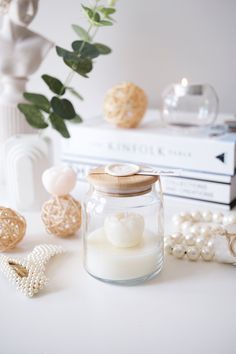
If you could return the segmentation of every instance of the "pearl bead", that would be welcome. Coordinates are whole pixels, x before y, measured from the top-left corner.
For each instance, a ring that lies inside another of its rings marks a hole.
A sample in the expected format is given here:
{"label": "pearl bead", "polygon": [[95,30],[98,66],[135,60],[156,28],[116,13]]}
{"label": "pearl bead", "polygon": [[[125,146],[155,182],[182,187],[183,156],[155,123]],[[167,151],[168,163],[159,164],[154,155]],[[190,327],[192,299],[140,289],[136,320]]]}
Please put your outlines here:
{"label": "pearl bead", "polygon": [[195,242],[196,246],[200,247],[204,244],[205,240],[205,237],[201,235],[200,235],[196,238]]}
{"label": "pearl bead", "polygon": [[230,213],[227,218],[228,224],[232,224],[236,223],[236,214],[234,213]]}
{"label": "pearl bead", "polygon": [[212,212],[208,211],[204,211],[200,214],[202,214],[203,220],[207,222],[211,222],[212,220]]}
{"label": "pearl bead", "polygon": [[191,215],[192,219],[196,222],[199,222],[201,219],[201,213],[198,211],[194,212],[192,212]]}
{"label": "pearl bead", "polygon": [[214,255],[214,253],[213,248],[205,246],[201,251],[201,255],[204,260],[207,261],[211,261],[213,259]]}
{"label": "pearl bead", "polygon": [[212,215],[212,221],[214,222],[221,223],[223,220],[223,214],[220,212],[214,212]]}
{"label": "pearl bead", "polygon": [[198,235],[200,232],[200,226],[198,225],[193,225],[194,226],[191,226],[189,231],[191,231],[189,232],[195,235]]}
{"label": "pearl bead", "polygon": [[223,225],[228,225],[229,223],[228,219],[229,215],[225,215],[223,218],[223,222],[222,220]]}
{"label": "pearl bead", "polygon": [[178,244],[174,246],[172,253],[175,257],[180,259],[183,258],[183,257],[185,253],[185,247],[182,245],[181,245]]}
{"label": "pearl bead", "polygon": [[210,239],[206,244],[207,247],[209,248],[213,248],[214,247],[214,243],[213,239]]}
{"label": "pearl bead", "polygon": [[194,235],[190,234],[186,234],[188,235],[185,235],[185,240],[186,244],[190,246],[195,244],[195,239]]}
{"label": "pearl bead", "polygon": [[192,225],[193,224],[189,221],[184,221],[186,222],[183,222],[181,226],[181,230],[183,233],[187,233]]}
{"label": "pearl bead", "polygon": [[170,255],[172,255],[174,246],[174,242],[170,239],[168,239],[165,243],[165,252]]}
{"label": "pearl bead", "polygon": [[176,215],[172,218],[172,222],[176,229],[180,229],[179,228],[181,225],[183,221],[182,217],[178,216],[180,215]]}
{"label": "pearl bead", "polygon": [[176,243],[180,243],[182,241],[183,237],[184,236],[180,233],[175,233],[170,236],[172,240]]}
{"label": "pearl bead", "polygon": [[202,226],[200,230],[200,234],[205,237],[208,237],[210,234],[210,227],[208,226]]}
{"label": "pearl bead", "polygon": [[189,260],[194,261],[195,261],[199,258],[200,254],[200,251],[198,247],[192,246],[188,248],[187,251],[187,255],[189,259]]}
{"label": "pearl bead", "polygon": [[191,220],[191,215],[189,213],[185,212],[182,212],[178,215],[182,218],[183,222],[184,220],[187,221]]}

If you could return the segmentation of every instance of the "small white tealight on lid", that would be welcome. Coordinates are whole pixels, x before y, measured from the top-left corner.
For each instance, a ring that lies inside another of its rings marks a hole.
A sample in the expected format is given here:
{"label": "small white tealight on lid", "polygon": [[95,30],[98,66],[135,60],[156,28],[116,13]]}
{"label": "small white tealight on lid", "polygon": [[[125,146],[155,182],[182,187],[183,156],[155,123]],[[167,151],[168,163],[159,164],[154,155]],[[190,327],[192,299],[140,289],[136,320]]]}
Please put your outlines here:
{"label": "small white tealight on lid", "polygon": [[113,245],[117,247],[124,248],[134,247],[138,245],[142,241],[144,229],[144,219],[142,215],[134,213],[117,213],[117,214],[106,217],[104,224],[104,228],[106,236],[109,242]]}
{"label": "small white tealight on lid", "polygon": [[75,186],[76,182],[76,174],[74,170],[70,167],[68,166],[56,166],[49,169],[45,170],[42,176],[42,181],[45,188],[49,193],[55,196],[63,196],[67,195],[72,191]]}

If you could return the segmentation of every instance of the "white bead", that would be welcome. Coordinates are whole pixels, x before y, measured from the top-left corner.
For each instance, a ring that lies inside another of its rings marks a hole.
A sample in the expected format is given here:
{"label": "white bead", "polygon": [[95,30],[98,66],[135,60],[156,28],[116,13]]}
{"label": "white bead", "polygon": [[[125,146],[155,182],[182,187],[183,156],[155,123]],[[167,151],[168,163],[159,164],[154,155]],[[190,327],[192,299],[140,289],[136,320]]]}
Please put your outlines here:
{"label": "white bead", "polygon": [[68,195],[75,186],[76,182],[76,175],[75,171],[71,168],[66,166],[56,166],[58,167],[53,167],[45,171],[42,176],[42,181],[45,188],[50,194],[58,196]]}
{"label": "white bead", "polygon": [[200,235],[196,238],[195,242],[196,246],[200,247],[204,244],[205,240],[205,237],[201,235]]}
{"label": "white bead", "polygon": [[172,222],[175,228],[175,229],[179,230],[181,226],[183,221],[181,217],[179,215],[175,215],[172,219]]}
{"label": "white bead", "polygon": [[188,232],[189,232],[189,230],[192,225],[193,224],[189,221],[184,221],[186,222],[183,222],[181,226],[181,230],[184,234]]}
{"label": "white bead", "polygon": [[212,212],[210,211],[202,211],[201,213],[203,220],[207,222],[211,222],[212,220]]}
{"label": "white bead", "polygon": [[220,212],[214,212],[212,215],[212,220],[213,222],[222,223],[223,219],[223,214]]}
{"label": "white bead", "polygon": [[190,214],[187,212],[182,212],[178,215],[181,217],[182,217],[183,221],[185,220],[186,221],[191,220],[191,214]]}
{"label": "white bead", "polygon": [[175,245],[172,252],[173,256],[175,256],[175,257],[180,259],[183,258],[183,257],[185,253],[185,247],[182,245],[179,244]]}
{"label": "white bead", "polygon": [[223,225],[228,225],[229,221],[228,223],[228,214],[223,217],[223,222],[222,220]]}
{"label": "white bead", "polygon": [[176,243],[180,243],[182,241],[183,237],[184,236],[180,233],[175,233],[170,236],[172,240]]}
{"label": "white bead", "polygon": [[168,254],[172,255],[173,249],[175,245],[173,241],[169,238],[168,238],[165,243],[165,252]]}
{"label": "white bead", "polygon": [[188,248],[187,251],[187,255],[189,259],[189,260],[194,261],[195,261],[199,258],[200,254],[200,249],[198,247],[192,246]]}
{"label": "white bead", "polygon": [[200,233],[200,229],[201,227],[200,226],[195,224],[196,225],[191,226],[189,231],[191,231],[189,232],[195,235],[198,235]]}
{"label": "white bead", "polygon": [[227,218],[227,224],[235,224],[236,222],[236,214],[234,213],[230,213]]}
{"label": "white bead", "polygon": [[104,228],[106,236],[109,242],[115,246],[123,248],[133,247],[137,245],[141,242],[143,236],[144,228],[144,219],[142,215],[135,213],[120,213],[106,217],[104,224]]}
{"label": "white bead", "polygon": [[210,236],[211,232],[211,228],[208,226],[202,226],[200,230],[200,234],[205,237],[206,237]]}
{"label": "white bead", "polygon": [[213,259],[214,255],[214,253],[213,248],[205,246],[201,251],[201,255],[204,260],[207,261],[211,261]]}
{"label": "white bead", "polygon": [[215,240],[211,239],[206,243],[206,246],[209,248],[213,248],[214,246],[214,241]]}
{"label": "white bead", "polygon": [[185,235],[185,243],[190,246],[195,244],[195,239],[194,235],[190,234],[186,234],[188,235]]}
{"label": "white bead", "polygon": [[196,212],[192,212],[191,215],[192,219],[196,222],[200,221],[202,216],[201,217],[201,213],[198,211],[194,211]]}

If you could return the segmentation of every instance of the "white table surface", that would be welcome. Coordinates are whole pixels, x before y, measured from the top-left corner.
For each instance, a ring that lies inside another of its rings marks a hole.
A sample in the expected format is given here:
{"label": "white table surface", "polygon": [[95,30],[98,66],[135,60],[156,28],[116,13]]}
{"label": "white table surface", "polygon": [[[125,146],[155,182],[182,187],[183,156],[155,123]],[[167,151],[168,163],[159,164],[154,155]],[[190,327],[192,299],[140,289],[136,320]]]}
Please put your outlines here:
{"label": "white table surface", "polygon": [[[51,235],[47,235],[37,213],[24,213],[28,222],[27,235],[11,255],[18,256],[25,255],[40,243],[61,244],[67,252],[51,260],[46,273],[50,279],[49,285],[36,297],[29,299],[18,293],[0,273],[0,354],[168,354],[236,354],[235,330],[236,326],[236,270],[233,266],[214,263],[184,261],[175,259],[170,256],[166,257],[163,270],[159,276],[148,282],[132,287],[111,285],[100,282],[87,274],[82,265],[82,241],[80,235],[69,239],[61,239]],[[166,224],[170,225],[170,217],[174,212],[186,208],[185,204],[177,203],[171,205],[166,203]],[[4,200],[0,196],[2,205]]]}

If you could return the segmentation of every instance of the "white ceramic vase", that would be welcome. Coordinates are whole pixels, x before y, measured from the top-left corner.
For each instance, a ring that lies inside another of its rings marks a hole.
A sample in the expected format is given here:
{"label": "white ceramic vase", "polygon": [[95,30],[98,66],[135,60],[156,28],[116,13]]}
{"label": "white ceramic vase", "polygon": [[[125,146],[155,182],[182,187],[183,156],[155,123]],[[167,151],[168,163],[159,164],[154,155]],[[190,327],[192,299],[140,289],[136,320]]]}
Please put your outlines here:
{"label": "white ceramic vase", "polygon": [[41,137],[36,134],[20,134],[22,135],[17,135],[7,140],[4,147],[5,153],[5,161],[4,161],[6,177],[6,183],[11,207],[20,211],[39,211],[43,203],[47,200],[49,196],[45,190],[42,183],[42,173],[52,165],[52,154],[51,143],[49,139]]}

